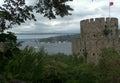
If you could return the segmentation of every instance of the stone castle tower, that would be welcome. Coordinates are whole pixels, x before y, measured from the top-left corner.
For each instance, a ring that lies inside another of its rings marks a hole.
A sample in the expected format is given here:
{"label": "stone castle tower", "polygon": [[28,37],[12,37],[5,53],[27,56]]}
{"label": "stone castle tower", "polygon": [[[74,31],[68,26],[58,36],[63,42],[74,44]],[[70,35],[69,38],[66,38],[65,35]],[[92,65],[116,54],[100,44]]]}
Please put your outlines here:
{"label": "stone castle tower", "polygon": [[116,50],[120,51],[120,47],[119,43],[120,43],[119,39],[118,24],[118,19],[116,18],[96,18],[94,19],[90,19],[82,20],[80,23],[81,30],[80,37],[81,38],[73,40],[72,45],[73,51],[72,49],[73,53],[73,54],[80,55],[84,56],[86,61],[89,62],[96,62],[94,63],[98,62],[99,56],[100,58],[100,53],[102,48],[107,48],[111,47],[116,49]]}

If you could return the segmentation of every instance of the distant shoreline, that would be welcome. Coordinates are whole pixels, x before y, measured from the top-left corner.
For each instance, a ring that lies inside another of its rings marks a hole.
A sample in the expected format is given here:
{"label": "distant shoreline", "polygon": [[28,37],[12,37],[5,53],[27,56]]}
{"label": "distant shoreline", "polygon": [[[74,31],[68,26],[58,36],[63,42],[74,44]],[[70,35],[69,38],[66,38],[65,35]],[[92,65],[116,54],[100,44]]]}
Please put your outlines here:
{"label": "distant shoreline", "polygon": [[17,41],[33,41],[46,42],[57,42],[62,41],[60,42],[67,41],[71,42],[73,39],[78,38],[79,38],[79,34],[75,34],[71,35],[52,35],[44,36],[38,35],[37,37],[33,35],[32,36],[28,35],[28,37],[26,36],[27,37],[23,36],[23,40],[22,37],[17,39],[19,40]]}

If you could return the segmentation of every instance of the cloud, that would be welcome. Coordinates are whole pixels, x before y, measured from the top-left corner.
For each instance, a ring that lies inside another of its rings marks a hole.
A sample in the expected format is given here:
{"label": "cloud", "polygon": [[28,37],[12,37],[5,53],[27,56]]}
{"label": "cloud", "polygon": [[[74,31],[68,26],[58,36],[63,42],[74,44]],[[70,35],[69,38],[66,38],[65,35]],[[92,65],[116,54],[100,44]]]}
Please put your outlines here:
{"label": "cloud", "polygon": [[[74,0],[71,2],[66,3],[68,4],[75,10],[71,12],[72,14],[73,15],[62,17],[64,18],[58,17],[56,18],[58,19],[54,19],[50,20],[47,18],[46,18],[39,14],[35,14],[36,18],[37,18],[37,22],[31,21],[25,22],[27,23],[20,25],[22,26],[15,26],[12,30],[12,31],[17,32],[27,32],[31,33],[34,32],[39,33],[37,32],[41,33],[56,32],[70,33],[73,32],[79,33],[80,31],[80,21],[85,19],[92,18],[108,17],[109,15],[109,1],[103,0],[94,0],[93,2],[90,0],[82,0],[82,3],[81,0]],[[114,4],[115,5],[111,6],[111,17],[117,17],[120,21],[119,13],[120,9],[120,5],[119,0],[114,0]],[[27,3],[29,4],[33,4],[35,3],[31,0],[27,0]],[[120,23],[119,24],[120,26]]]}

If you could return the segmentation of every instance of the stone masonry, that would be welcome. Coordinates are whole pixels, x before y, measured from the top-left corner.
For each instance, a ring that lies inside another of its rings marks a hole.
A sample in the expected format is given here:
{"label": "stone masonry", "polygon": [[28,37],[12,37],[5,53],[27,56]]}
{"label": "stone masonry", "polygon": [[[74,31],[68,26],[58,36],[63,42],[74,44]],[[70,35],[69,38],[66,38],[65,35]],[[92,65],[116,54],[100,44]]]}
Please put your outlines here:
{"label": "stone masonry", "polygon": [[89,19],[83,20],[80,22],[81,33],[80,34],[80,38],[78,39],[73,40],[72,44],[73,54],[80,55],[85,57],[86,62],[93,62],[97,63],[100,56],[101,49],[104,48],[114,48],[119,51],[120,51],[120,47],[119,42],[120,44],[118,29],[118,19],[116,18],[97,18],[93,19]]}

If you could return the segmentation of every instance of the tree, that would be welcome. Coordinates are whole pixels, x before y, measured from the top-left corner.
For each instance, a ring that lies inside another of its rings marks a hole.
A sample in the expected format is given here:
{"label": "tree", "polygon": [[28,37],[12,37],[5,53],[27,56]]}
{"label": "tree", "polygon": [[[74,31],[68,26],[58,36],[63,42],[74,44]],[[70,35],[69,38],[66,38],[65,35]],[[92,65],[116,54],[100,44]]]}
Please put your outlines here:
{"label": "tree", "polygon": [[36,21],[35,17],[33,12],[35,11],[37,13],[43,14],[44,16],[49,18],[50,19],[56,18],[56,16],[60,16],[62,17],[66,15],[70,15],[69,10],[73,10],[70,6],[65,4],[66,2],[71,1],[73,0],[37,0],[35,4],[36,5],[31,6],[33,5],[27,5],[25,2],[25,0],[4,0],[4,4],[1,6],[0,7],[0,32],[4,32],[4,30],[11,28],[12,28],[12,25],[17,25],[15,24],[21,25],[19,24],[23,23],[28,20],[34,20]]}
{"label": "tree", "polygon": [[103,49],[102,50],[101,56],[102,56],[98,64],[96,70],[97,68],[97,71],[98,83],[119,83],[120,73],[119,69],[120,71],[120,55],[119,54],[115,49],[111,48],[105,48]]}
{"label": "tree", "polygon": [[0,50],[0,70],[1,72],[4,71],[4,67],[7,63],[13,56],[13,55],[18,54],[19,54],[20,50],[19,50],[18,46],[21,46],[19,45],[21,44],[16,41],[17,39],[15,35],[13,33],[10,32],[6,33],[1,33],[0,36],[0,42],[5,42],[0,45],[3,45],[3,48],[0,48],[3,50]]}
{"label": "tree", "polygon": [[[14,55],[13,52],[17,52],[14,50],[17,49],[17,44],[16,40],[17,40],[16,36],[12,33],[11,32],[9,33],[4,33],[5,30],[11,28],[13,28],[13,25],[21,25],[19,24],[24,23],[28,20],[32,20],[36,21],[34,13],[36,13],[34,12],[42,14],[46,17],[50,19],[53,19],[57,17],[55,16],[59,16],[63,17],[67,15],[72,15],[69,12],[69,10],[73,10],[70,6],[65,4],[66,2],[71,1],[73,0],[37,0],[35,4],[33,5],[29,5],[25,3],[25,0],[4,0],[4,2],[2,6],[0,6],[0,42],[3,42],[4,44],[4,48],[6,48],[4,52],[1,52],[0,50],[0,61],[1,59],[0,67],[1,72],[6,72],[4,69],[5,65],[6,65],[5,63],[9,62],[10,58]],[[5,64],[2,64],[3,63]],[[0,74],[1,76],[1,73]]]}
{"label": "tree", "polygon": [[43,62],[44,56],[47,54],[42,52],[44,51],[40,50],[39,52],[35,52],[35,49],[33,47],[29,47],[27,46],[26,48],[22,50],[19,54],[13,56],[13,57],[8,63],[6,66],[4,72],[5,70],[5,75],[8,81],[10,80],[17,79],[21,80],[30,81],[33,83],[37,83],[36,81],[40,79],[41,78],[41,74],[43,69],[42,70],[43,66]]}

